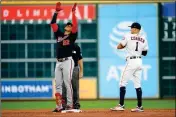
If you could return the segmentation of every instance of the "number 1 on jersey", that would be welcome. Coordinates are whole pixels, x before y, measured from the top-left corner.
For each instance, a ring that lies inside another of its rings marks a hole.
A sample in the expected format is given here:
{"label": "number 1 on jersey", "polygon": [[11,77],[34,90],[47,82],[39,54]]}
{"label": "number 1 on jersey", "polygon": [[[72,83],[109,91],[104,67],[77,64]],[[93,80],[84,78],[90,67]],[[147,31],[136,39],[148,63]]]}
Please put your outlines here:
{"label": "number 1 on jersey", "polygon": [[136,47],[135,51],[138,51],[138,42],[136,42]]}

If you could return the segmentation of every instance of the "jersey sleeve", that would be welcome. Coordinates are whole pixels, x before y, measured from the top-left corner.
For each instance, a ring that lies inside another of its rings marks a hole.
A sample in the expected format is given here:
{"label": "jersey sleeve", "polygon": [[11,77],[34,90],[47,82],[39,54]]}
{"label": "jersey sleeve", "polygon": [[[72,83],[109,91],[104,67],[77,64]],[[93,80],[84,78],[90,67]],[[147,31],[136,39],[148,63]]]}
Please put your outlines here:
{"label": "jersey sleeve", "polygon": [[148,41],[146,40],[145,39],[145,44],[143,50],[143,51],[147,51],[149,49],[148,45]]}
{"label": "jersey sleeve", "polygon": [[120,44],[123,44],[121,45],[126,46],[127,42],[127,36],[124,36],[122,40],[121,39]]}
{"label": "jersey sleeve", "polygon": [[62,34],[61,30],[60,30],[58,25],[56,23],[58,13],[56,11],[53,15],[50,25],[52,29],[52,30],[54,33],[56,38],[59,36],[63,35]]}
{"label": "jersey sleeve", "polygon": [[58,28],[59,28],[57,24],[56,23],[58,13],[56,11],[53,15],[50,25],[53,31],[53,32],[57,32]]}
{"label": "jersey sleeve", "polygon": [[72,25],[73,23],[72,33],[77,33],[78,25],[77,19],[74,12],[73,14],[72,12]]}
{"label": "jersey sleeve", "polygon": [[81,60],[82,59],[82,55],[80,47],[78,46],[77,50],[78,52],[78,59]]}

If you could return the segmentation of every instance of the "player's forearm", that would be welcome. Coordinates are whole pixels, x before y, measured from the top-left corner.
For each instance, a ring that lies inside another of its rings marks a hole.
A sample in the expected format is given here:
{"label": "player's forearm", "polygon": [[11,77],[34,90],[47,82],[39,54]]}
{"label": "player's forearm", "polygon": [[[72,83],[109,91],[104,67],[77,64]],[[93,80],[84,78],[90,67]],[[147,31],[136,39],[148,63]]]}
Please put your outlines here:
{"label": "player's forearm", "polygon": [[72,32],[75,33],[77,32],[78,24],[77,19],[75,13],[76,12],[72,12],[72,21],[73,27]]}
{"label": "player's forearm", "polygon": [[58,29],[58,25],[56,23],[58,12],[55,12],[52,18],[51,22],[50,26],[51,25],[53,32],[56,32]]}
{"label": "player's forearm", "polygon": [[83,59],[81,59],[78,61],[79,69],[80,67],[80,72],[83,72]]}
{"label": "player's forearm", "polygon": [[52,24],[56,23],[58,12],[54,12],[51,22],[51,24]]}

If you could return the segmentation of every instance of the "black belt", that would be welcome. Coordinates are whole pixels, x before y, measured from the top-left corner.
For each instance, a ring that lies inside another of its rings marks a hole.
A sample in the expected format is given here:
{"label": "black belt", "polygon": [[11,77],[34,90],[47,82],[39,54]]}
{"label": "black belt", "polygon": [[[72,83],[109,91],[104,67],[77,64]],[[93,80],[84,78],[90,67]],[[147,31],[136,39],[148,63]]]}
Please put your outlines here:
{"label": "black belt", "polygon": [[134,59],[141,58],[141,56],[131,56],[130,59]]}
{"label": "black belt", "polygon": [[62,62],[69,59],[70,58],[67,57],[63,58],[57,58],[58,62]]}

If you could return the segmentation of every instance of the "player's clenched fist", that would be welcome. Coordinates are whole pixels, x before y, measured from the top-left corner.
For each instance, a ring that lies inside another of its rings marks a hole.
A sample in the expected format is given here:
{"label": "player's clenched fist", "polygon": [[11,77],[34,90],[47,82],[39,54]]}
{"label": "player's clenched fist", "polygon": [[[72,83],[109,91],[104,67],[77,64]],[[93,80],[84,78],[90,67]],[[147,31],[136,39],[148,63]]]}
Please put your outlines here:
{"label": "player's clenched fist", "polygon": [[62,3],[58,2],[56,4],[56,11],[58,12],[64,9],[61,8],[61,4]]}
{"label": "player's clenched fist", "polygon": [[75,12],[76,10],[77,3],[75,3],[72,8],[72,12]]}

